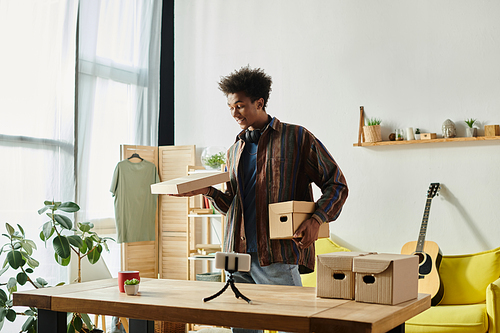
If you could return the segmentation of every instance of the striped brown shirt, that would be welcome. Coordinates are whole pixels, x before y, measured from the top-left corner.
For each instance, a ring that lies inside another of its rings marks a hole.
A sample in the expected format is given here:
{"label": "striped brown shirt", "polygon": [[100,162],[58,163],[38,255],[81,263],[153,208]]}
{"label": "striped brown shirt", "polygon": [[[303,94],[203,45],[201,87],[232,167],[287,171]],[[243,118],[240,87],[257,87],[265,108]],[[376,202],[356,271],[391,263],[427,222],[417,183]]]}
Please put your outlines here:
{"label": "striped brown shirt", "polygon": [[[348,195],[347,184],[343,174],[333,158],[322,143],[304,127],[280,122],[277,118],[273,118],[269,125],[262,134],[258,143],[256,187],[256,214],[257,244],[260,263],[262,267],[277,262],[298,264],[302,274],[314,270],[315,258],[314,244],[303,250],[298,249],[292,240],[269,240],[268,204],[293,200],[302,201],[313,201],[311,183],[315,183],[322,190],[322,195],[316,203],[316,210],[312,217],[323,223],[336,220]],[[238,166],[245,142],[240,138],[242,131],[227,152],[227,165],[230,177],[225,194],[215,189],[210,190],[209,197],[220,212],[226,215],[226,222],[224,240],[224,251],[246,252],[246,241],[243,214],[243,206],[241,197],[242,181]]]}

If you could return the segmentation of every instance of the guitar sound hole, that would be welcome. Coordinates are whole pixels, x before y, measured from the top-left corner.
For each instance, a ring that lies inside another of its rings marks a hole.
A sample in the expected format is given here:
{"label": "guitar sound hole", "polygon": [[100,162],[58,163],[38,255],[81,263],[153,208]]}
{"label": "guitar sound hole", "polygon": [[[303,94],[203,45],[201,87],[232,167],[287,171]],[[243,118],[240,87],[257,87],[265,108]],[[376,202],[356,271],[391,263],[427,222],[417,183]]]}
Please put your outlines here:
{"label": "guitar sound hole", "polygon": [[417,252],[413,254],[419,257],[419,264],[420,264],[424,261],[425,257],[423,253],[419,252]]}
{"label": "guitar sound hole", "polygon": [[333,276],[334,279],[337,280],[344,280],[345,278],[345,274],[341,273],[334,273]]}
{"label": "guitar sound hole", "polygon": [[280,222],[287,222],[287,216],[281,216],[280,218]]}
{"label": "guitar sound hole", "polygon": [[372,284],[375,283],[375,277],[372,275],[366,275],[362,277],[364,278],[363,279],[364,283],[368,284]]}

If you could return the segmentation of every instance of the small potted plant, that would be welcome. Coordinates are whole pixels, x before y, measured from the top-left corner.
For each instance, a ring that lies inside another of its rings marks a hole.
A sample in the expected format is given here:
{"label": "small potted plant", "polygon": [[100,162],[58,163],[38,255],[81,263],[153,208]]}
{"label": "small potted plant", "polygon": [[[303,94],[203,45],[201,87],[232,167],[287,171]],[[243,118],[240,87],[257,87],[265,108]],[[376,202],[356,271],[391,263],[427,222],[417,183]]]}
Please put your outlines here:
{"label": "small potted plant", "polygon": [[476,119],[475,119],[469,118],[471,119],[466,119],[465,122],[468,126],[466,129],[466,136],[469,137],[477,137],[477,128],[473,127],[473,126],[476,121]]}
{"label": "small potted plant", "polygon": [[366,143],[367,142],[378,142],[382,141],[381,134],[381,127],[380,129],[381,120],[376,118],[368,118],[367,121],[367,125],[363,127],[363,131]]}
{"label": "small potted plant", "polygon": [[226,151],[224,147],[208,147],[203,150],[201,157],[201,161],[203,165],[206,169],[220,170],[222,165],[225,164]]}
{"label": "small potted plant", "polygon": [[420,140],[420,133],[421,135],[419,128],[416,128],[415,135],[415,140]]}
{"label": "small potted plant", "polygon": [[140,281],[138,279],[134,278],[133,279],[124,281],[124,288],[127,295],[137,295],[139,289],[139,285]]}

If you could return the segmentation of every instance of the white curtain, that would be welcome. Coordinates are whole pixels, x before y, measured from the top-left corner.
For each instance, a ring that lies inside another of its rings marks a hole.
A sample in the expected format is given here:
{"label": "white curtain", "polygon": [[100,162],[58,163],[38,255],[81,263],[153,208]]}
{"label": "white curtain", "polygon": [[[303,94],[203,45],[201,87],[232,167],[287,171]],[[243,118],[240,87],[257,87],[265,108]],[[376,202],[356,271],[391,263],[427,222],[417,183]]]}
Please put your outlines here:
{"label": "white curtain", "polygon": [[[111,235],[115,234],[113,199],[109,190],[114,169],[120,158],[119,150],[120,144],[157,145],[158,129],[161,12],[161,0],[138,0],[132,1],[112,0],[80,1],[79,30],[78,91],[77,188],[77,199],[82,209],[78,218],[93,222],[98,233]],[[119,270],[119,246],[113,246],[110,254],[113,258],[106,260],[113,275]]]}
{"label": "white curtain", "polygon": [[[0,69],[0,233],[5,233],[5,223],[22,225],[28,237],[36,241],[38,248],[33,257],[41,262],[34,275],[43,277],[52,285],[68,279],[68,270],[55,262],[50,243],[47,250],[39,238],[41,227],[48,217],[38,215],[37,210],[43,206],[43,200],[76,201],[82,209],[76,217],[78,221],[93,221],[99,234],[114,233],[114,220],[113,201],[109,189],[114,168],[119,160],[119,144],[157,145],[159,97],[159,73],[161,17],[161,0],[79,0],[0,0]],[[119,268],[119,246],[111,247],[112,260],[106,260],[113,276]],[[7,322],[1,331],[10,332],[19,331],[24,320],[20,319],[13,323]],[[9,271],[0,276],[0,283],[5,283],[13,274]]]}
{"label": "white curtain", "polygon": [[[75,200],[74,149],[74,109],[77,0],[58,1],[36,0],[29,1],[9,0],[0,0],[0,39],[1,43],[0,64],[0,233],[6,233],[5,223],[22,225],[28,238],[36,242],[38,249],[32,256],[40,262],[32,277],[44,277],[51,286],[66,279],[66,269],[55,262],[51,244],[47,244],[47,251],[39,236],[42,224],[50,219],[44,215],[38,215],[37,210],[43,207],[44,200]],[[5,321],[3,332],[18,332],[25,318],[21,318],[12,323]],[[9,270],[0,277],[0,282],[4,283],[18,272]],[[32,285],[25,285],[24,289],[33,289]],[[3,237],[2,245],[8,239]],[[4,254],[1,259],[3,264]]]}

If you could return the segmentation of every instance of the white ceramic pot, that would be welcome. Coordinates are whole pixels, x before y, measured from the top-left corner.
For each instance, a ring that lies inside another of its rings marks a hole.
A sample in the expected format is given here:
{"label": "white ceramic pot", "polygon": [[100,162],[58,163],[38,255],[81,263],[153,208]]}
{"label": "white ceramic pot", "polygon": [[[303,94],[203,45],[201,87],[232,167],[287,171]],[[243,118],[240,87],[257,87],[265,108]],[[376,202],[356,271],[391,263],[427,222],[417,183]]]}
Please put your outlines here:
{"label": "white ceramic pot", "polygon": [[477,128],[471,128],[467,127],[466,130],[466,137],[477,137]]}
{"label": "white ceramic pot", "polygon": [[139,288],[139,284],[135,285],[124,285],[124,288],[127,295],[137,295]]}

